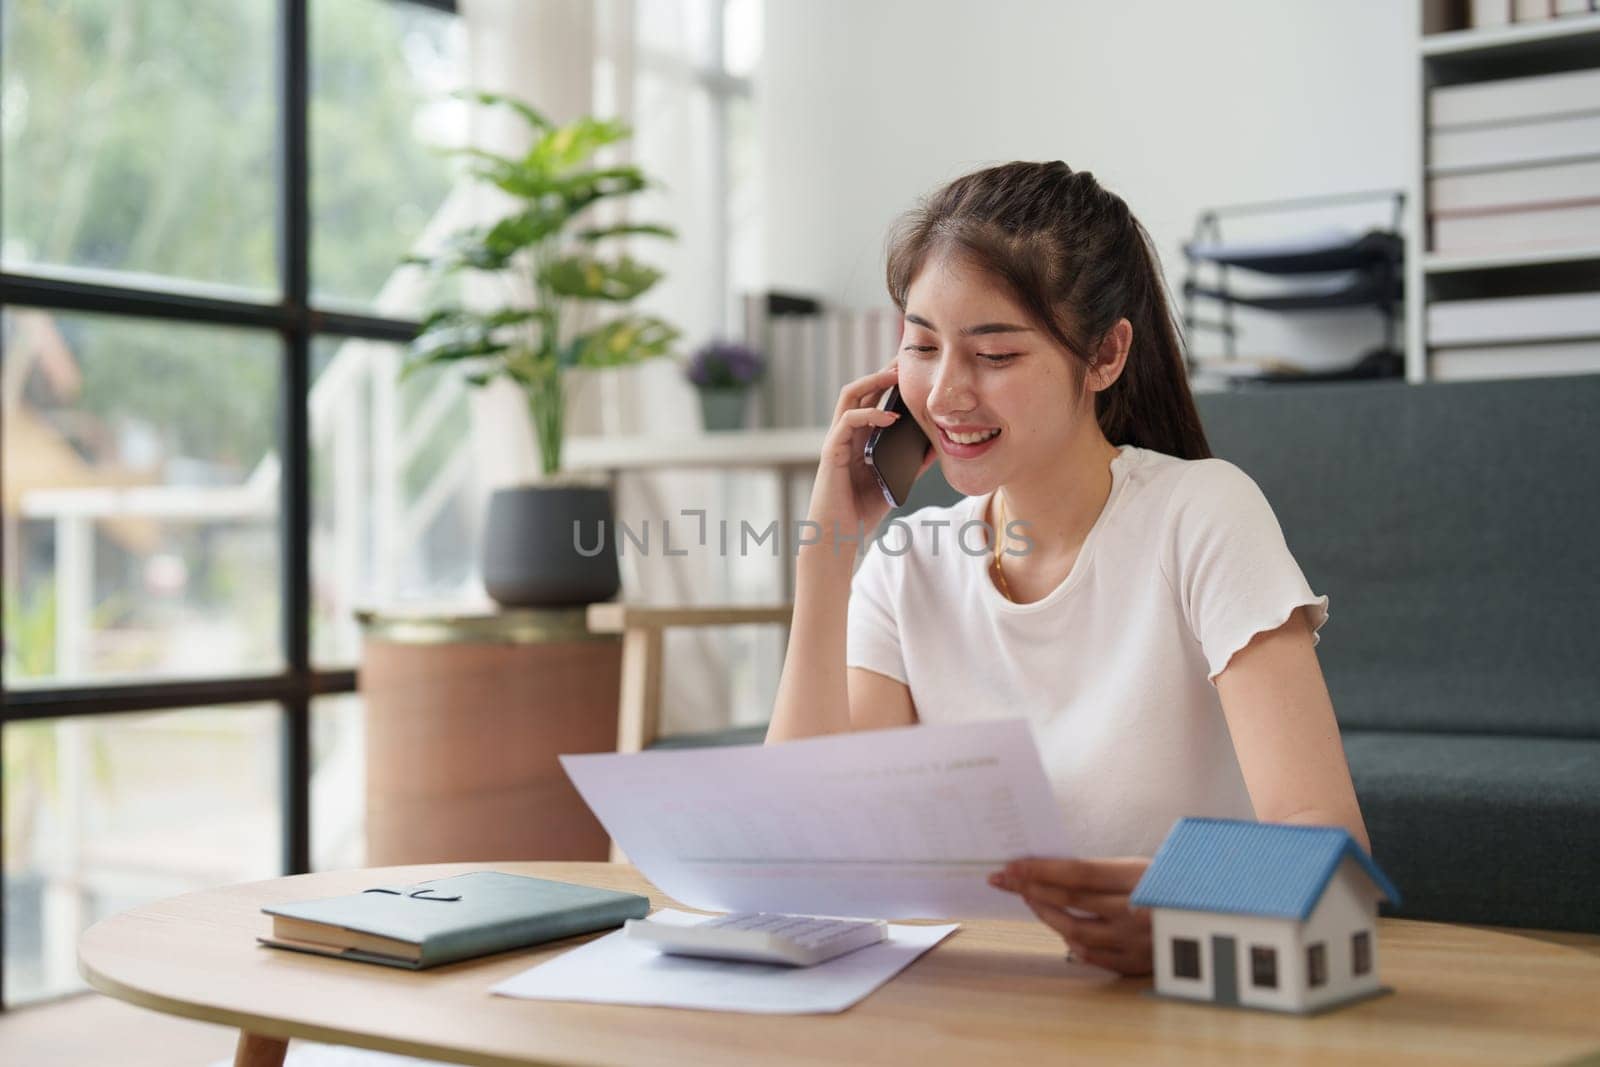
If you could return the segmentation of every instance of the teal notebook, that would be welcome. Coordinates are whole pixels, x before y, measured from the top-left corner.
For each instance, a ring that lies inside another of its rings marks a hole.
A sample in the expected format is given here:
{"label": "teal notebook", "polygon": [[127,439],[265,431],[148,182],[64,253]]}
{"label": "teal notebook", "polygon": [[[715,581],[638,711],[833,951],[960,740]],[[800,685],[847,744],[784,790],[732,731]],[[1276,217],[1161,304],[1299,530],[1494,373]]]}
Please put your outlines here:
{"label": "teal notebook", "polygon": [[274,920],[273,935],[257,939],[269,946],[407,968],[418,969],[622,925],[627,918],[645,918],[650,908],[646,896],[497,872],[478,872],[404,886],[375,887],[361,893],[262,907]]}

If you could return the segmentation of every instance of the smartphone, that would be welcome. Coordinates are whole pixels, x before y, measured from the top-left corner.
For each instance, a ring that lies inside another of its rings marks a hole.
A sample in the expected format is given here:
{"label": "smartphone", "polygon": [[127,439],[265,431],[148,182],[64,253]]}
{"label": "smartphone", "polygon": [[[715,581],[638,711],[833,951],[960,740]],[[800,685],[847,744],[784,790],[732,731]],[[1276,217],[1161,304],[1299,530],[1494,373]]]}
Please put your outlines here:
{"label": "smartphone", "polygon": [[889,427],[874,427],[867,438],[864,453],[865,462],[873,471],[884,496],[893,507],[903,506],[931,444],[901,398],[897,385],[890,385],[876,405],[881,410],[898,412],[902,417]]}

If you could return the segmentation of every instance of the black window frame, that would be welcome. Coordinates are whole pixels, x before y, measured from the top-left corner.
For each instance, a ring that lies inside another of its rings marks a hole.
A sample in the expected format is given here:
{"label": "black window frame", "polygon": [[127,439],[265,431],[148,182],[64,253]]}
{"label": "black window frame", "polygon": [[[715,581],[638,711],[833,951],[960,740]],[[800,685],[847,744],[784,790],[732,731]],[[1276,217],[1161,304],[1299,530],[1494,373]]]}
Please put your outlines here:
{"label": "black window frame", "polygon": [[[176,279],[171,291],[0,271],[0,309],[13,306],[49,311],[84,312],[271,330],[279,335],[283,362],[277,405],[282,467],[279,531],[283,562],[281,581],[285,667],[279,672],[182,681],[77,685],[12,691],[0,667],[0,725],[31,720],[270,702],[280,707],[284,725],[280,766],[284,812],[280,867],[285,875],[310,871],[311,704],[315,697],[356,691],[355,669],[316,669],[310,660],[310,452],[308,404],[312,343],[321,336],[407,343],[417,335],[420,322],[324,310],[312,305],[310,293],[310,0],[277,0],[275,58],[278,119],[277,227],[281,297],[271,304],[191,296]],[[457,0],[386,0],[459,15]],[[0,921],[0,1014],[6,1012],[4,923]],[[0,823],[3,827],[4,789],[0,789]],[[12,548],[0,541],[0,559]],[[0,727],[0,759],[5,731]]]}
{"label": "black window frame", "polygon": [[1251,983],[1253,988],[1278,989],[1277,949],[1273,946],[1253,945],[1250,947],[1251,963]]}
{"label": "black window frame", "polygon": [[1351,942],[1352,976],[1364,976],[1372,972],[1372,938],[1371,931],[1364,930],[1352,933]]}
{"label": "black window frame", "polygon": [[1171,941],[1174,977],[1193,980],[1202,980],[1202,971],[1199,939],[1174,936]]}
{"label": "black window frame", "polygon": [[1319,988],[1326,985],[1328,980],[1327,951],[1325,942],[1317,942],[1307,946],[1307,983],[1309,988]]}

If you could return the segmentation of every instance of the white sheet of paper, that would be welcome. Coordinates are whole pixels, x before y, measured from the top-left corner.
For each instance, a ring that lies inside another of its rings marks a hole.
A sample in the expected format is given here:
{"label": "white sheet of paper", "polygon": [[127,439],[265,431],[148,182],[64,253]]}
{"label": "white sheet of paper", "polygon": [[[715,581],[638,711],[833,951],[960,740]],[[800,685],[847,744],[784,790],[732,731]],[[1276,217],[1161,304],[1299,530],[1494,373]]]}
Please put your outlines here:
{"label": "white sheet of paper", "polygon": [[[668,956],[630,940],[621,929],[511,977],[490,990],[495,994],[517,998],[656,1006],[773,1014],[835,1013],[860,1001],[953,931],[959,925],[913,926],[890,924],[888,940],[808,968]],[[651,916],[651,921],[688,925],[711,917],[664,909]]]}
{"label": "white sheet of paper", "polygon": [[689,906],[709,911],[786,913],[881,918],[967,918],[1034,919],[1019,897],[987,885],[987,875],[1014,857],[1070,855],[1065,827],[1026,720],[1008,719],[949,725],[927,725],[836,735],[772,745],[562,756],[562,764],[591,809],[634,865],[660,890]]}

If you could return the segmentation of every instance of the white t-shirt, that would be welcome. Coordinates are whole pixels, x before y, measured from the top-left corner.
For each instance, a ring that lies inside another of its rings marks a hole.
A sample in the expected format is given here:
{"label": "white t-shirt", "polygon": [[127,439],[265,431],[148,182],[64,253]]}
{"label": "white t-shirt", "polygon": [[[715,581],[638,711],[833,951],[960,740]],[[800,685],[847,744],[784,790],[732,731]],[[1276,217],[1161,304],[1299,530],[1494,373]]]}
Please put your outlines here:
{"label": "white t-shirt", "polygon": [[[1113,487],[1066,580],[1040,601],[1021,605],[1007,600],[993,584],[983,530],[969,527],[962,547],[955,542],[964,523],[983,520],[990,496],[965,498],[951,507],[922,509],[884,532],[856,570],[849,607],[847,664],[886,675],[908,686],[921,723],[1024,716],[1029,719],[1077,856],[1152,855],[1179,816],[1254,817],[1213,680],[1256,633],[1276,628],[1305,604],[1315,633],[1327,619],[1327,598],[1314,595],[1289,551],[1273,512],[1253,479],[1221,459],[1188,461],[1124,444],[1111,465]],[[1016,535],[1004,545],[1021,549]]]}

